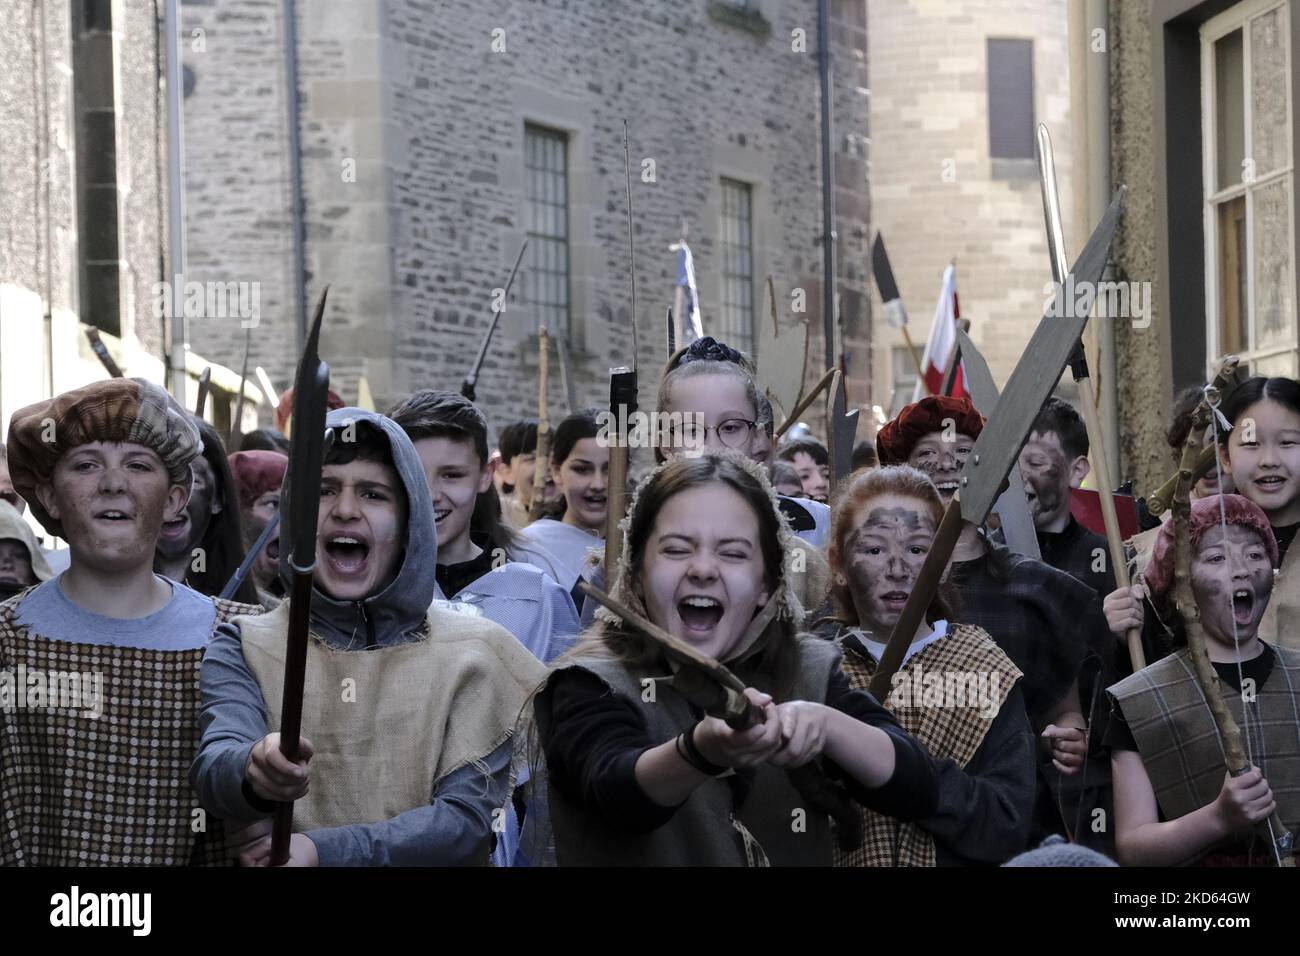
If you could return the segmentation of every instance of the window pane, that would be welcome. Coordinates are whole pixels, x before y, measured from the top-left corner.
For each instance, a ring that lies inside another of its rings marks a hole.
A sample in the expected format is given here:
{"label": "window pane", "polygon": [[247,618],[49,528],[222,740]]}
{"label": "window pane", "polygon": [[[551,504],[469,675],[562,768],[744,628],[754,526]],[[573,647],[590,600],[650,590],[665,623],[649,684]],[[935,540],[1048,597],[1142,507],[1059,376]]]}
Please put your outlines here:
{"label": "window pane", "polygon": [[916,372],[914,363],[906,346],[892,348],[891,352],[893,388],[891,398],[891,405],[888,411],[891,419],[897,416],[905,406],[911,402],[916,382]]}
{"label": "window pane", "polygon": [[721,182],[722,194],[721,250],[722,276],[721,326],[719,330],[721,339],[734,347],[753,353],[754,347],[753,323],[753,275],[751,238],[749,224],[751,216],[751,187],[747,184],[723,178]]}
{"label": "window pane", "polygon": [[1033,45],[1031,40],[989,38],[987,42],[989,144],[991,158],[1034,159]]}
{"label": "window pane", "polygon": [[1247,330],[1247,267],[1245,210],[1245,196],[1240,196],[1217,207],[1219,252],[1218,258],[1219,278],[1219,355],[1236,354],[1249,349]]}
{"label": "window pane", "polygon": [[568,308],[567,137],[563,133],[529,125],[525,130],[525,152],[528,196],[526,220],[529,240],[524,288],[536,322],[560,333],[568,332]]}
{"label": "window pane", "polygon": [[1288,179],[1284,178],[1251,192],[1252,211],[1255,350],[1281,345],[1295,345],[1295,329],[1292,295],[1290,291],[1290,189]]}
{"label": "window pane", "polygon": [[1215,94],[1217,159],[1216,168],[1216,192],[1242,182],[1242,163],[1245,156],[1242,30],[1237,30],[1215,41]]}
{"label": "window pane", "polygon": [[1283,8],[1277,8],[1251,21],[1251,156],[1255,161],[1255,173],[1261,175],[1286,165],[1288,154],[1287,130],[1288,90],[1286,33],[1283,27],[1286,22]]}

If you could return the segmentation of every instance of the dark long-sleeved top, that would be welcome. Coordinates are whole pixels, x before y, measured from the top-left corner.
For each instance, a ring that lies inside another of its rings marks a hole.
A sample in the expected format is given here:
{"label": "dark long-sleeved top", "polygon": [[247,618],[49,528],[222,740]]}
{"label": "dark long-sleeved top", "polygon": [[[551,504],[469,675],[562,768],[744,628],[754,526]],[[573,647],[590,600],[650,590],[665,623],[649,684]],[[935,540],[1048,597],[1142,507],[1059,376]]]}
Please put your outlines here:
{"label": "dark long-sleeved top", "polygon": [[978,750],[964,769],[949,758],[936,760],[939,770],[939,810],[918,822],[935,837],[937,863],[943,865],[1000,864],[1025,849],[1030,830],[1035,790],[1035,741],[1025,709],[1018,682],[1004,701]]}
{"label": "dark long-sleeved top", "polygon": [[[666,741],[651,740],[645,720],[634,704],[610,692],[598,676],[579,668],[570,668],[553,674],[543,693],[550,696],[550,708],[539,708],[539,713],[550,712],[549,726],[541,727],[551,784],[564,795],[598,813],[607,824],[632,832],[650,832],[669,821],[678,808],[661,806],[652,801],[635,778],[635,765],[642,753]],[[851,796],[865,807],[902,820],[917,820],[939,810],[939,776],[926,750],[901,728],[890,713],[865,692],[851,689],[844,674],[837,669],[831,676],[825,704],[888,733],[894,745],[895,771],[882,787],[867,788],[828,758],[822,761],[828,776],[843,783]]]}

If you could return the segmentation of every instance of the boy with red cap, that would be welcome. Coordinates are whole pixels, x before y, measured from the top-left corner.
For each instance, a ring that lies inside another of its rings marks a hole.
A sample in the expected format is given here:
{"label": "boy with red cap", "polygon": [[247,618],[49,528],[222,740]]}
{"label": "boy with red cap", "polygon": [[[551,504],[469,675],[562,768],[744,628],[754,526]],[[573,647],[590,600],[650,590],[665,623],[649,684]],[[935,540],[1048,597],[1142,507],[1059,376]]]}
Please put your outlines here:
{"label": "boy with red cap", "polygon": [[1269,520],[1260,507],[1244,497],[1230,493],[1193,500],[1188,527],[1192,550],[1190,585],[1222,696],[1243,734],[1254,767],[1236,778],[1226,772],[1218,730],[1193,671],[1180,614],[1169,606],[1174,574],[1174,539],[1172,521],[1160,527],[1144,586],[1162,616],[1175,652],[1108,688],[1114,708],[1105,739],[1111,751],[1115,793],[1117,849],[1121,863],[1141,865],[1276,865],[1267,819],[1274,810],[1293,835],[1300,826],[1300,726],[1295,717],[1300,701],[1300,651],[1260,641],[1259,630],[1272,593],[1279,552]]}
{"label": "boy with red cap", "polygon": [[0,604],[0,674],[27,671],[26,686],[15,688],[21,700],[8,700],[0,732],[0,865],[176,865],[220,861],[224,855],[220,826],[205,816],[187,782],[188,761],[198,746],[199,670],[205,647],[220,621],[256,609],[210,598],[153,572],[155,546],[162,522],[176,519],[185,507],[192,482],[191,462],[199,452],[199,432],[187,414],[161,388],[144,380],[119,378],[96,383],[16,411],[7,436],[12,482],[47,531],[69,541],[72,562],[65,572]]}
{"label": "boy with red cap", "polygon": [[[255,544],[268,524],[279,512],[281,488],[288,463],[288,457],[277,452],[255,450],[232,453],[228,458],[230,470],[238,495],[245,552]],[[284,597],[283,585],[279,577],[279,534],[273,533],[249,569],[262,604],[268,608],[273,607]]]}
{"label": "boy with red cap", "polygon": [[[1088,586],[1043,562],[1023,556],[988,538],[983,529],[966,524],[953,551],[950,579],[961,596],[962,620],[985,630],[1022,672],[1026,710],[1046,745],[1039,750],[1039,788],[1032,843],[1052,832],[1061,832],[1063,823],[1053,795],[1058,774],[1075,774],[1083,762],[1087,749],[1076,678],[1087,646],[1105,626],[1099,597]],[[876,434],[879,465],[908,464],[928,474],[946,505],[959,487],[959,475],[985,422],[969,399],[934,395],[910,405]],[[1079,829],[1075,820],[1070,821],[1069,830]]]}

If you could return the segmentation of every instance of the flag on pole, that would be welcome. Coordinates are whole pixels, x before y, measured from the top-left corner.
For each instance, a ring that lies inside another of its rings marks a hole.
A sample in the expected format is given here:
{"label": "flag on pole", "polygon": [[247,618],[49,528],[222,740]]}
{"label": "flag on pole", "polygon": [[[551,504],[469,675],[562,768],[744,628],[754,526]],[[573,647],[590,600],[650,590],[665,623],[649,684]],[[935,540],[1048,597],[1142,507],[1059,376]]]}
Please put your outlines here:
{"label": "flag on pole", "polygon": [[[925,382],[917,381],[912,401],[919,401],[926,393],[927,386],[930,394],[942,394],[945,374],[956,347],[956,325],[960,313],[954,266],[950,264],[945,270],[942,288],[935,312],[933,321],[921,363]],[[969,397],[963,369],[957,368],[950,394],[957,397]]]}
{"label": "flag on pole", "polygon": [[692,253],[684,237],[669,248],[678,251],[678,259],[674,319],[680,332],[676,337],[678,347],[686,346],[703,336]]}

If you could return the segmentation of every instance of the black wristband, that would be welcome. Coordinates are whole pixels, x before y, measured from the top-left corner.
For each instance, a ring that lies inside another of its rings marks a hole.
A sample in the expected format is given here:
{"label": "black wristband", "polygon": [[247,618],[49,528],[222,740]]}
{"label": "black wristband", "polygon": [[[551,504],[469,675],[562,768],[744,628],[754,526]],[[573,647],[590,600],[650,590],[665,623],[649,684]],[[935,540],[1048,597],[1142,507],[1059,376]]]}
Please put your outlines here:
{"label": "black wristband", "polygon": [[696,745],[693,736],[698,724],[679,735],[677,746],[679,755],[696,770],[710,777],[717,777],[729,772],[730,768],[714,764],[705,758]]}

